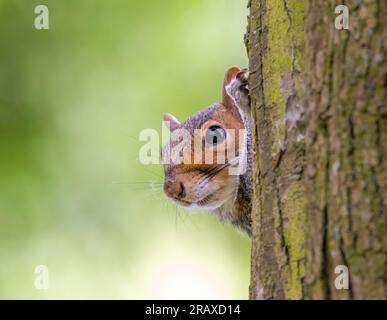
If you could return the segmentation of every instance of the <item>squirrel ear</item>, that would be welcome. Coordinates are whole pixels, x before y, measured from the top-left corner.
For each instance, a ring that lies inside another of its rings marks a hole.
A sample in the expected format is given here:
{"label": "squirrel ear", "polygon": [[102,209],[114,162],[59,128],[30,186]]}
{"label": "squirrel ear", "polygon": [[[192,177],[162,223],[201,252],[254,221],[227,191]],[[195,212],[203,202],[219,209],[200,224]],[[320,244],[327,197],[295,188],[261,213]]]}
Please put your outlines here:
{"label": "squirrel ear", "polygon": [[163,119],[164,123],[166,126],[171,132],[175,130],[180,124],[180,122],[172,115],[168,113],[165,113]]}
{"label": "squirrel ear", "polygon": [[232,98],[227,91],[227,87],[241,70],[240,68],[234,66],[234,67],[229,68],[225,75],[223,85],[223,99],[222,101],[225,106],[228,106],[233,103],[233,99]]}

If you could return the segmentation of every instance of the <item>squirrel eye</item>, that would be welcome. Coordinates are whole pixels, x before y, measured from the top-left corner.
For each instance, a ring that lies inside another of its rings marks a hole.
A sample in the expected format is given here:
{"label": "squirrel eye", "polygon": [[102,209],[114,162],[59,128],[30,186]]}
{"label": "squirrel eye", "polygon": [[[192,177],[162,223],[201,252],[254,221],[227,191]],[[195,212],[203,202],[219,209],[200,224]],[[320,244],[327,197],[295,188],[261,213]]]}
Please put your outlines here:
{"label": "squirrel eye", "polygon": [[220,126],[218,125],[213,125],[208,128],[205,135],[205,139],[206,143],[210,145],[214,145],[222,142],[225,140],[226,134],[225,130]]}

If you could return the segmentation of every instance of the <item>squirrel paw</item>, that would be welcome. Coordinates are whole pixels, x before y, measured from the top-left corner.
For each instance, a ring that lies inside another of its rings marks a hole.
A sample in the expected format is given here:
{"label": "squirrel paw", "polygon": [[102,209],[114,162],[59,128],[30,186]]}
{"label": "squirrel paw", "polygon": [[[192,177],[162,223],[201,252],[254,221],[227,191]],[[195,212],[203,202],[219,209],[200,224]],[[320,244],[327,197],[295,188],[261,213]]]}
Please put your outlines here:
{"label": "squirrel paw", "polygon": [[250,99],[248,83],[248,79],[249,73],[247,69],[243,69],[239,72],[238,72],[234,79],[230,84],[229,91],[229,93],[234,99],[240,108],[248,115],[250,114]]}

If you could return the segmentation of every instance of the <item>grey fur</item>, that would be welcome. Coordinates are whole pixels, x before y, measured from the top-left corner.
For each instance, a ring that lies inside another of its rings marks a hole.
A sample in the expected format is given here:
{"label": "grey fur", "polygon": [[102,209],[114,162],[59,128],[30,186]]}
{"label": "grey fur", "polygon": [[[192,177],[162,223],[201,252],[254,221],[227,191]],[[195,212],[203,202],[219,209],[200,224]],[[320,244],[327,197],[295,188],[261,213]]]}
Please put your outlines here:
{"label": "grey fur", "polygon": [[[211,210],[212,213],[218,216],[221,220],[229,222],[238,227],[251,236],[251,209],[252,187],[252,136],[250,114],[250,100],[247,82],[248,74],[247,70],[241,70],[226,89],[228,93],[233,99],[241,117],[246,131],[245,142],[246,150],[239,157],[246,156],[246,169],[244,173],[238,177],[238,182],[235,189],[235,196],[226,203],[215,209]],[[219,103],[216,103],[190,117],[179,125],[179,128],[183,128],[191,133],[196,129],[200,128],[204,123],[213,118],[213,115],[219,107]],[[166,182],[169,176],[168,172],[173,168],[172,164],[164,165]]]}
{"label": "grey fur", "polygon": [[[251,237],[251,213],[252,205],[251,207],[252,191],[252,135],[251,124],[250,103],[250,99],[248,85],[248,79],[249,73],[247,69],[243,69],[237,75],[235,79],[231,83],[227,91],[233,98],[240,112],[247,133],[246,138],[246,153],[247,157],[246,162],[246,170],[244,174],[240,176],[239,180],[238,189],[233,205],[230,211],[232,212],[226,212],[226,214],[229,218],[230,222],[243,230]],[[223,211],[228,209],[221,207],[217,211],[221,216],[225,215]]]}

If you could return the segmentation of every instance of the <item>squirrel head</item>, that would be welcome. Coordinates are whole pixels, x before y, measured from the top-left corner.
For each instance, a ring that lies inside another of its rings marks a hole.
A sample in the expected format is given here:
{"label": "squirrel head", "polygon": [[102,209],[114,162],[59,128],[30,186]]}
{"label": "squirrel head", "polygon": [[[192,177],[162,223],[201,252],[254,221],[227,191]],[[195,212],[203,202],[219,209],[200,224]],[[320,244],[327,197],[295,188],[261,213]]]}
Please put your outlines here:
{"label": "squirrel head", "polygon": [[189,117],[186,121],[180,122],[173,116],[168,113],[164,115],[164,123],[171,133],[171,138],[162,149],[162,157],[164,165],[164,193],[178,204],[185,207],[214,210],[234,200],[238,189],[239,175],[234,173],[229,174],[233,168],[237,172],[245,155],[245,121],[243,113],[230,89],[231,85],[239,78],[242,71],[236,67],[232,67],[226,73],[224,78],[222,100]]}

